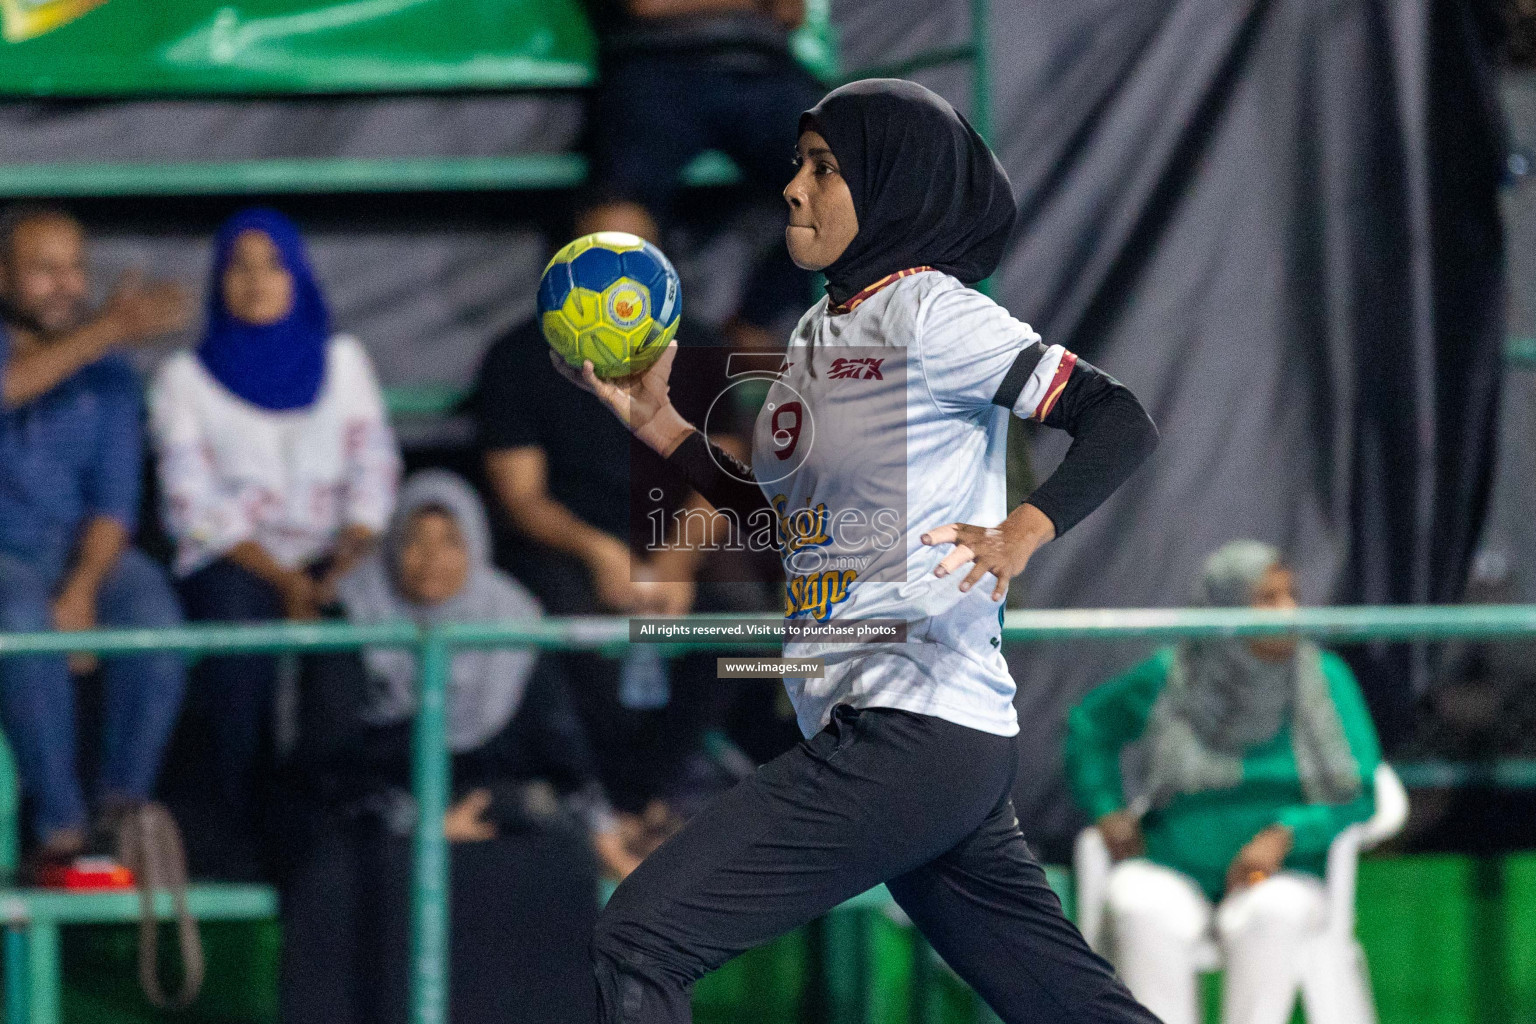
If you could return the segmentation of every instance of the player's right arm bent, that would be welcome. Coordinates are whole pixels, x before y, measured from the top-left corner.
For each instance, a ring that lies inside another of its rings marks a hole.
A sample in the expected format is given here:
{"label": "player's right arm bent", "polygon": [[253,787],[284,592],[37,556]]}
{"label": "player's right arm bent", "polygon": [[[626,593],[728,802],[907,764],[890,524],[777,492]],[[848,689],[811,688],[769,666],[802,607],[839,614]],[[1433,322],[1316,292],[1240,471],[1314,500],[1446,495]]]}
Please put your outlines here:
{"label": "player's right arm bent", "polygon": [[579,373],[552,352],[551,361],[556,370],[576,385],[592,392],[628,427],[634,436],[661,455],[693,489],[718,510],[734,512],[744,524],[754,512],[771,508],[753,478],[752,470],[716,444],[708,442],[697,428],[687,422],[669,401],[669,377],[678,346],[674,340],[656,363],[643,373],[607,380],[597,377],[592,362],[586,361]]}
{"label": "player's right arm bent", "polygon": [[[1061,364],[1067,378],[1057,394],[1031,411],[1030,418],[1068,432],[1075,439],[1055,472],[999,526],[988,527],[956,522],[925,532],[920,539],[926,545],[955,544],[933,572],[942,577],[966,565],[972,566],[959,588],[966,592],[988,574],[994,576],[993,601],[1004,597],[1010,579],[1021,573],[1037,548],[1069,529],[1104,502],[1154,450],[1159,440],[1156,427],[1132,392],[1112,377],[1074,356]],[[1034,352],[1027,350],[1019,359],[1034,358]],[[1012,395],[1004,404],[1015,407]]]}

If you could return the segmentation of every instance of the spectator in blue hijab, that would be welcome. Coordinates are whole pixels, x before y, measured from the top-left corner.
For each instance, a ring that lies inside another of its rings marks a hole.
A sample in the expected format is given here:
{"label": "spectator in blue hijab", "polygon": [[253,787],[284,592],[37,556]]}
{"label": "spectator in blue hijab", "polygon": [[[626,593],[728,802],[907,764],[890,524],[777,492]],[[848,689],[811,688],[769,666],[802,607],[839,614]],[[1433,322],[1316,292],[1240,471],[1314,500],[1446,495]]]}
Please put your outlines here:
{"label": "spectator in blue hijab", "polygon": [[[296,225],[276,210],[257,208],[240,211],[224,224],[216,237],[204,335],[195,352],[178,353],[163,365],[151,395],[152,425],[167,526],[176,544],[175,568],[190,619],[209,621],[308,620],[334,599],[334,582],[364,558],[392,512],[401,461],[370,360],[357,339],[332,332],[327,306]],[[237,818],[224,835],[248,834],[258,819],[256,779],[275,687],[276,660],[266,655],[205,660],[194,679],[194,695],[210,716],[219,807]],[[255,874],[255,862],[237,853],[209,857],[229,875]]]}
{"label": "spectator in blue hijab", "polygon": [[[195,355],[209,374],[231,393],[263,409],[279,412],[303,408],[314,402],[324,377],[326,349],[330,336],[329,313],[296,225],[276,210],[254,208],[240,212],[226,222],[216,236],[213,281],[207,300],[207,328]],[[279,282],[279,267],[291,281],[285,290]],[[249,268],[247,263],[267,264],[266,268]]]}

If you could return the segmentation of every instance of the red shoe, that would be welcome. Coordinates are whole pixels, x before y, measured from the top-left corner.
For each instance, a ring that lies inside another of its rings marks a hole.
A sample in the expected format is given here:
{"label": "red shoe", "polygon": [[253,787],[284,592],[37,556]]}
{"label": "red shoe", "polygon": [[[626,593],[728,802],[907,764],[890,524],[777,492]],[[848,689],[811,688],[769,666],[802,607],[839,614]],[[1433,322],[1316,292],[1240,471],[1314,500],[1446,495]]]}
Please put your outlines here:
{"label": "red shoe", "polygon": [[133,873],[114,858],[105,856],[80,856],[66,862],[54,862],[39,865],[36,874],[36,884],[42,887],[81,891],[101,891],[133,888],[135,881]]}

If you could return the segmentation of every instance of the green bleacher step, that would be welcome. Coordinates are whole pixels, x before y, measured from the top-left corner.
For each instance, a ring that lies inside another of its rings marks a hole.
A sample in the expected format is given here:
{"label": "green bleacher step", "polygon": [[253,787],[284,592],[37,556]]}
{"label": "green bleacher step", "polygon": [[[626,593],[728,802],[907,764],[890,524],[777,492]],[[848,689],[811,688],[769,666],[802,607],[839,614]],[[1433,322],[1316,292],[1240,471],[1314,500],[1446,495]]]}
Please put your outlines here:
{"label": "green bleacher step", "polygon": [[[219,195],[508,191],[570,188],[581,184],[587,177],[587,161],[575,152],[489,156],[283,158],[210,162],[13,164],[0,166],[0,198],[69,198],[129,196],[215,196]],[[738,168],[723,154],[712,151],[701,154],[680,175],[684,185],[699,187],[729,185],[739,180]]]}

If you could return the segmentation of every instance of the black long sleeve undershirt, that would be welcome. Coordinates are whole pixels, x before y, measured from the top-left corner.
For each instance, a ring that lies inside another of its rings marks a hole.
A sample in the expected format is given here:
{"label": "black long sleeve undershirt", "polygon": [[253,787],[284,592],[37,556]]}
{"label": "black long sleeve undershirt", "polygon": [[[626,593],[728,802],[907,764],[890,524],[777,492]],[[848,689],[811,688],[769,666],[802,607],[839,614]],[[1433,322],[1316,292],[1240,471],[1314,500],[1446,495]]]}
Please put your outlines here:
{"label": "black long sleeve undershirt", "polygon": [[1059,537],[1101,505],[1155,450],[1159,439],[1157,428],[1132,392],[1116,379],[1079,359],[1058,399],[1042,421],[1047,426],[1067,431],[1074,439],[1058,468],[1025,499],[1052,520]]}
{"label": "black long sleeve undershirt", "polygon": [[[1079,359],[1059,397],[1042,423],[1066,431],[1075,438],[1058,469],[1026,499],[1052,521],[1058,537],[1087,516],[1114,492],[1157,446],[1158,430],[1133,394],[1117,380]],[[669,456],[666,463],[718,510],[733,512],[744,525],[757,510],[771,510],[750,469],[695,430]]]}
{"label": "black long sleeve undershirt", "polygon": [[702,432],[694,430],[665,460],[688,484],[718,510],[735,514],[742,525],[748,524],[752,514],[761,510],[772,511],[750,468],[715,444],[707,442]]}

